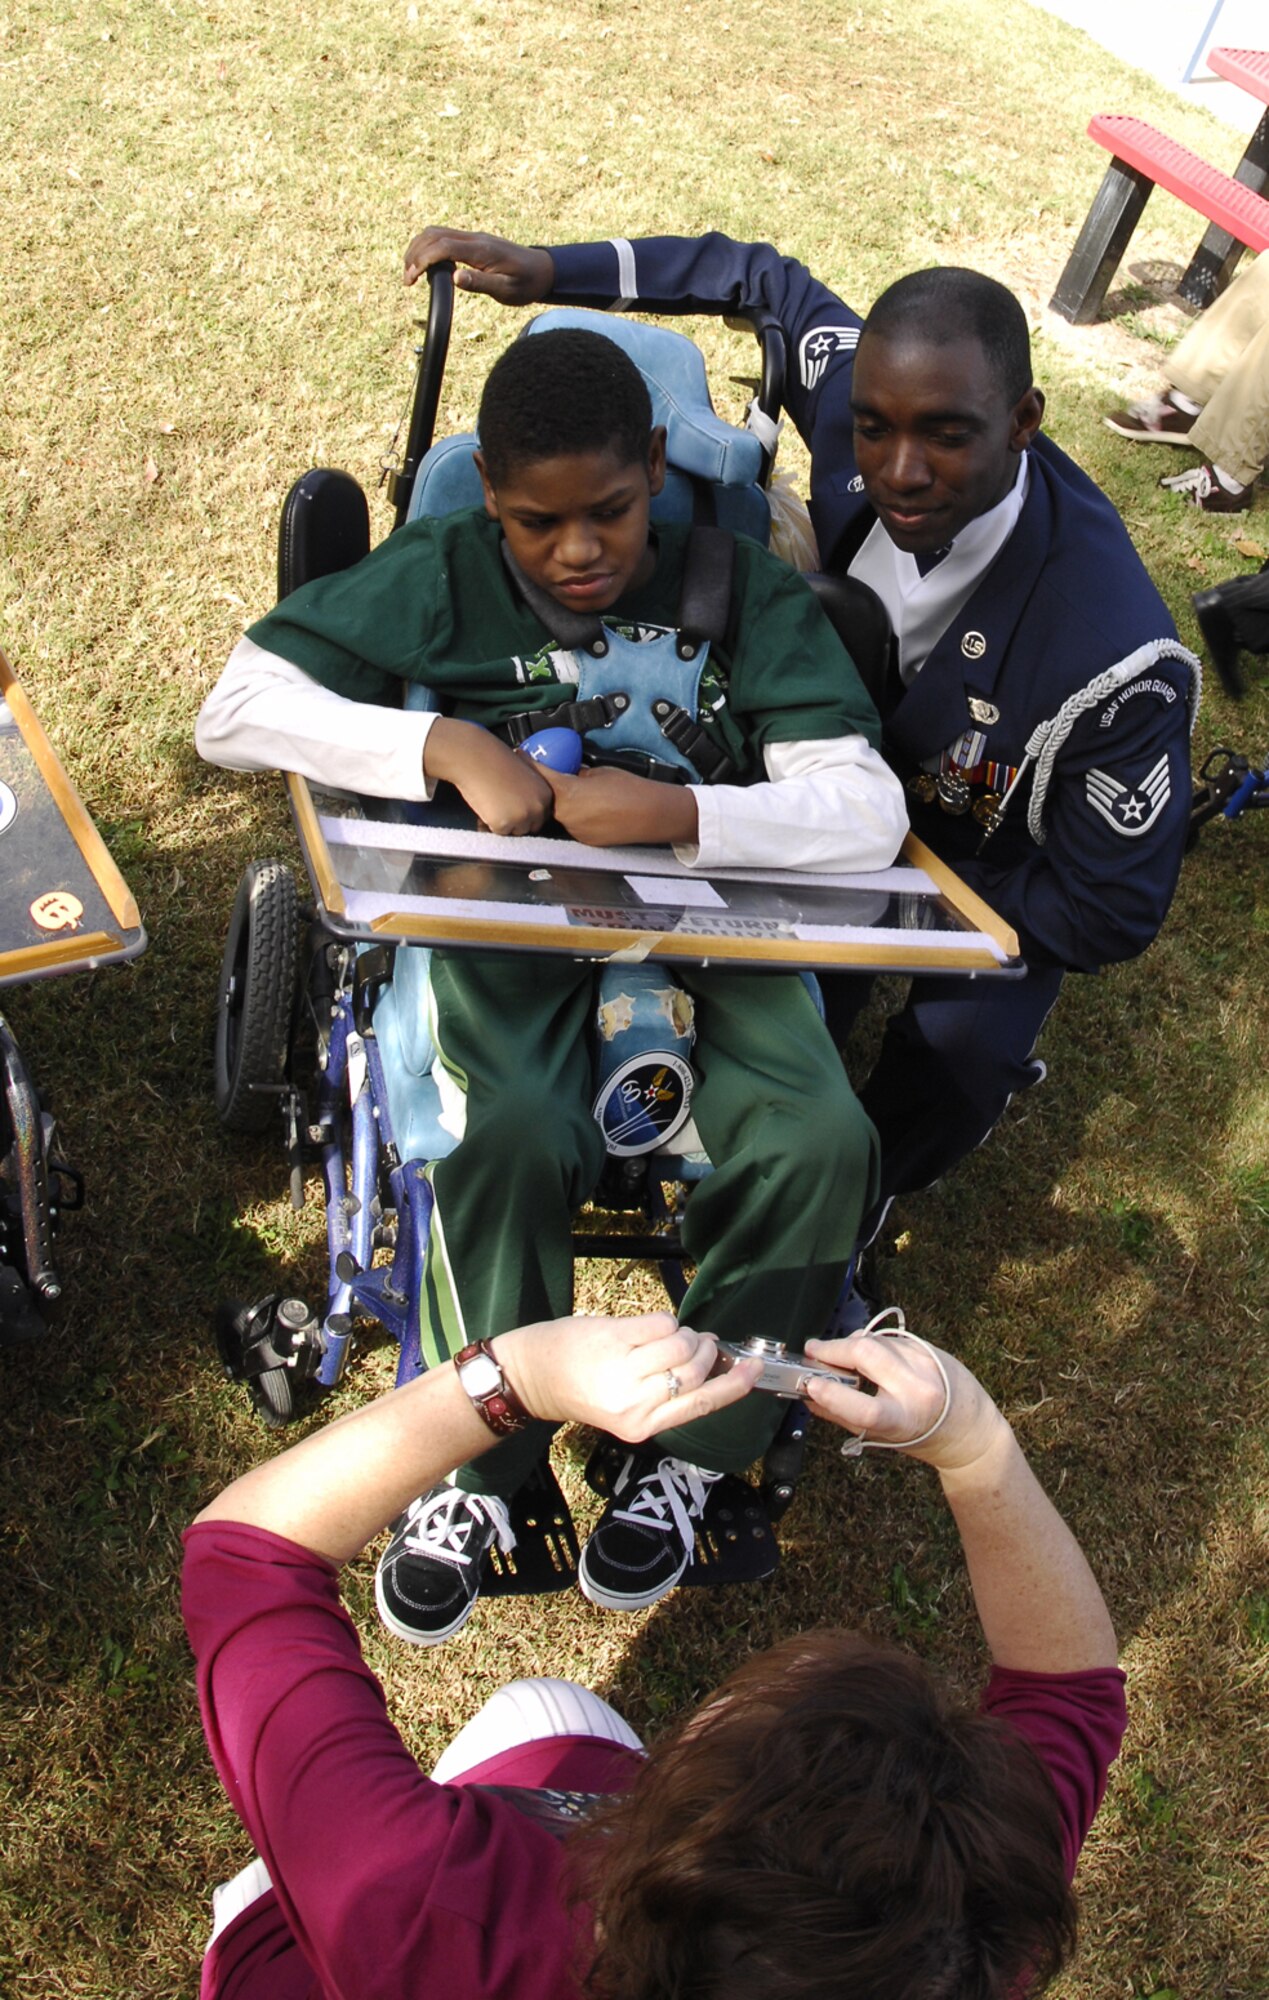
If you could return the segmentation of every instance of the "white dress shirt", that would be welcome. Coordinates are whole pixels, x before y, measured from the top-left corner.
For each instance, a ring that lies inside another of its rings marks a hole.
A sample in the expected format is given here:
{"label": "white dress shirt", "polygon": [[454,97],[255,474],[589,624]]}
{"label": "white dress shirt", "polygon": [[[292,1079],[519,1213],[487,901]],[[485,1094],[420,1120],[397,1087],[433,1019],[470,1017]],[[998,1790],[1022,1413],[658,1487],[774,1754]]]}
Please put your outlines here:
{"label": "white dress shirt", "polygon": [[1011,536],[1025,500],[1030,475],[1024,450],[1013,489],[995,507],[973,520],[955,537],[946,556],[922,577],[915,555],[898,549],[878,519],[850,565],[849,574],[870,586],[886,606],[898,641],[900,673],[906,687],[915,679],[935,645],[968,600]]}

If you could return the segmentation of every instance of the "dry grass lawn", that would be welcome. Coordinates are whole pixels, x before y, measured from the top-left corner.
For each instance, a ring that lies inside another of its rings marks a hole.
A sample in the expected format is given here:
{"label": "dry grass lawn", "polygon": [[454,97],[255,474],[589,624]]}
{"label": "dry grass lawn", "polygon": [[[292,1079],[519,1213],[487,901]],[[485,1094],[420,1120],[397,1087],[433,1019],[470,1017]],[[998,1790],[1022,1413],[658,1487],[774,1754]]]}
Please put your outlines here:
{"label": "dry grass lawn", "polygon": [[[532,240],[709,228],[774,239],[863,306],[890,277],[921,261],[973,262],[1014,284],[1031,312],[1053,434],[1113,493],[1192,644],[1189,594],[1269,549],[1269,502],[1239,522],[1189,517],[1153,487],[1159,466],[1100,428],[1107,403],[1147,386],[1184,320],[1165,290],[1199,233],[1190,212],[1156,195],[1105,323],[1075,331],[1045,305],[1104,164],[1081,134],[1093,110],[1134,110],[1231,165],[1235,139],[1022,0],[784,0],[337,0],[265,11],[239,0],[46,0],[0,21],[9,138],[0,169],[9,244],[1,272],[0,639],[139,898],[152,944],[134,968],[5,993],[6,1009],[88,1183],[88,1207],[62,1234],[68,1305],[41,1352],[0,1352],[4,1539],[0,1575],[0,1991],[7,2000],[166,2000],[195,1994],[208,1887],[246,1857],[201,1745],[175,1595],[179,1529],[213,1488],[272,1445],[215,1367],[207,1320],[221,1294],[321,1282],[320,1211],[291,1216],[279,1153],[226,1141],[211,1109],[209,1033],[221,934],[238,872],[251,855],[293,851],[279,786],[201,769],[190,742],[193,714],[244,622],[270,604],[277,507],[292,478],[313,462],[346,465],[371,487],[407,393],[415,298],[398,287],[400,251],[425,221],[481,224]],[[1062,2000],[1250,2000],[1269,1991],[1267,1404],[1264,1326],[1269,1200],[1266,823],[1252,818],[1204,837],[1163,937],[1142,962],[1071,983],[1045,1041],[1051,1082],[944,1188],[905,1205],[887,1279],[915,1324],[963,1353],[1004,1403],[1106,1579],[1133,1685],[1133,1729],[1083,1864],[1085,1948]],[[821,1442],[771,1588],[681,1595],[628,1622],[570,1600],[481,1608],[460,1641],[424,1659],[380,1641],[363,1563],[350,1589],[393,1707],[420,1753],[436,1750],[497,1678],[532,1669],[588,1678],[648,1730],[667,1724],[745,1650],[822,1618],[901,1638],[968,1686],[980,1659],[951,1533],[926,1474],[888,1464],[849,1469]],[[464,302],[442,424],[469,419],[481,377],[516,321]],[[1264,683],[1241,710],[1209,686],[1196,741],[1266,751]],[[743,337],[709,324],[702,333],[726,409],[740,410],[752,351]],[[585,1300],[655,1300],[650,1276],[582,1268]],[[368,1346],[340,1394],[361,1399],[389,1379],[388,1355]]]}

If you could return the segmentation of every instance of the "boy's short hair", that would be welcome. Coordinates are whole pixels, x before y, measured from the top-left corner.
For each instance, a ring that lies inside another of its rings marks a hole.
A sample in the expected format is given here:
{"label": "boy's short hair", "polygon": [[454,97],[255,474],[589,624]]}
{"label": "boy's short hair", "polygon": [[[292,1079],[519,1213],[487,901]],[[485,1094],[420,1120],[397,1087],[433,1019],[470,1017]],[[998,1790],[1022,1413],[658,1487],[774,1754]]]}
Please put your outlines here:
{"label": "boy's short hair", "polygon": [[893,339],[912,334],[924,342],[940,345],[971,338],[981,347],[1010,406],[1016,403],[1033,384],[1029,329],[1023,307],[1008,288],[984,274],[964,267],[944,266],[914,272],[896,281],[880,295],[866,319],[862,333]]}
{"label": "boy's short hair", "polygon": [[612,339],[587,329],[565,328],[518,338],[496,361],[486,381],[477,418],[480,446],[489,482],[496,488],[515,468],[552,458],[611,450],[622,465],[647,461],[651,441],[652,407],[648,389],[636,365]]}

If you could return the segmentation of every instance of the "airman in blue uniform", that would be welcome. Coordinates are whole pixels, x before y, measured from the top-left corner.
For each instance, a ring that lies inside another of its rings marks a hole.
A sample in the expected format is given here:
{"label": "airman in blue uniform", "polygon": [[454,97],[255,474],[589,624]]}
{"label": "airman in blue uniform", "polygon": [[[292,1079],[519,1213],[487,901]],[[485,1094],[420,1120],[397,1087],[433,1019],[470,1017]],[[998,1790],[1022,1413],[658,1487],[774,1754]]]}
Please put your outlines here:
{"label": "airman in blue uniform", "polygon": [[[863,576],[888,603],[899,646],[886,686],[877,691],[888,758],[907,784],[914,831],[1017,931],[1029,972],[1020,982],[921,979],[888,1025],[877,1066],[859,1096],[881,1136],[882,1196],[860,1239],[866,1242],[893,1196],[931,1184],[987,1136],[1012,1096],[1044,1076],[1034,1045],[1068,969],[1089,972],[1141,953],[1160,929],[1175,887],[1189,819],[1188,739],[1199,695],[1199,662],[1185,649],[1114,508],[1091,480],[1039,430],[1045,401],[1031,381],[1025,317],[1005,289],[974,273],[947,270],[915,274],[884,293],[866,322],[800,264],[765,244],[741,244],[719,234],[526,249],[486,235],[431,228],[407,251],[406,281],[443,257],[457,260],[459,285],[506,301],[770,316],[784,329],[790,361],[785,407],[811,452],[810,512],[824,569]],[[863,996],[857,980],[828,993],[830,1020],[844,1031]]]}

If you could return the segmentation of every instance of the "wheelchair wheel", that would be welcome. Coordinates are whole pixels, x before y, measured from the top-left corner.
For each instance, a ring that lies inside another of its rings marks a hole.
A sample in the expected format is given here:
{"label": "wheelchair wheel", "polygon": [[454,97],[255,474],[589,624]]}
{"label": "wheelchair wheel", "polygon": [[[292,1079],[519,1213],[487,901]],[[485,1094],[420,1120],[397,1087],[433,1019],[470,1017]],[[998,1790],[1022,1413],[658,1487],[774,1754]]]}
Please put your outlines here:
{"label": "wheelchair wheel", "polygon": [[280,1367],[265,1370],[251,1379],[250,1387],[253,1404],[266,1429],[279,1429],[290,1423],[295,1411],[292,1376],[288,1369]]}
{"label": "wheelchair wheel", "polygon": [[223,1125],[232,1132],[262,1132],[277,1114],[279,1088],[286,1078],[295,1002],[298,916],[295,880],[286,865],[271,860],[251,863],[242,877],[231,915],[221,968],[214,1062],[216,1106]]}

